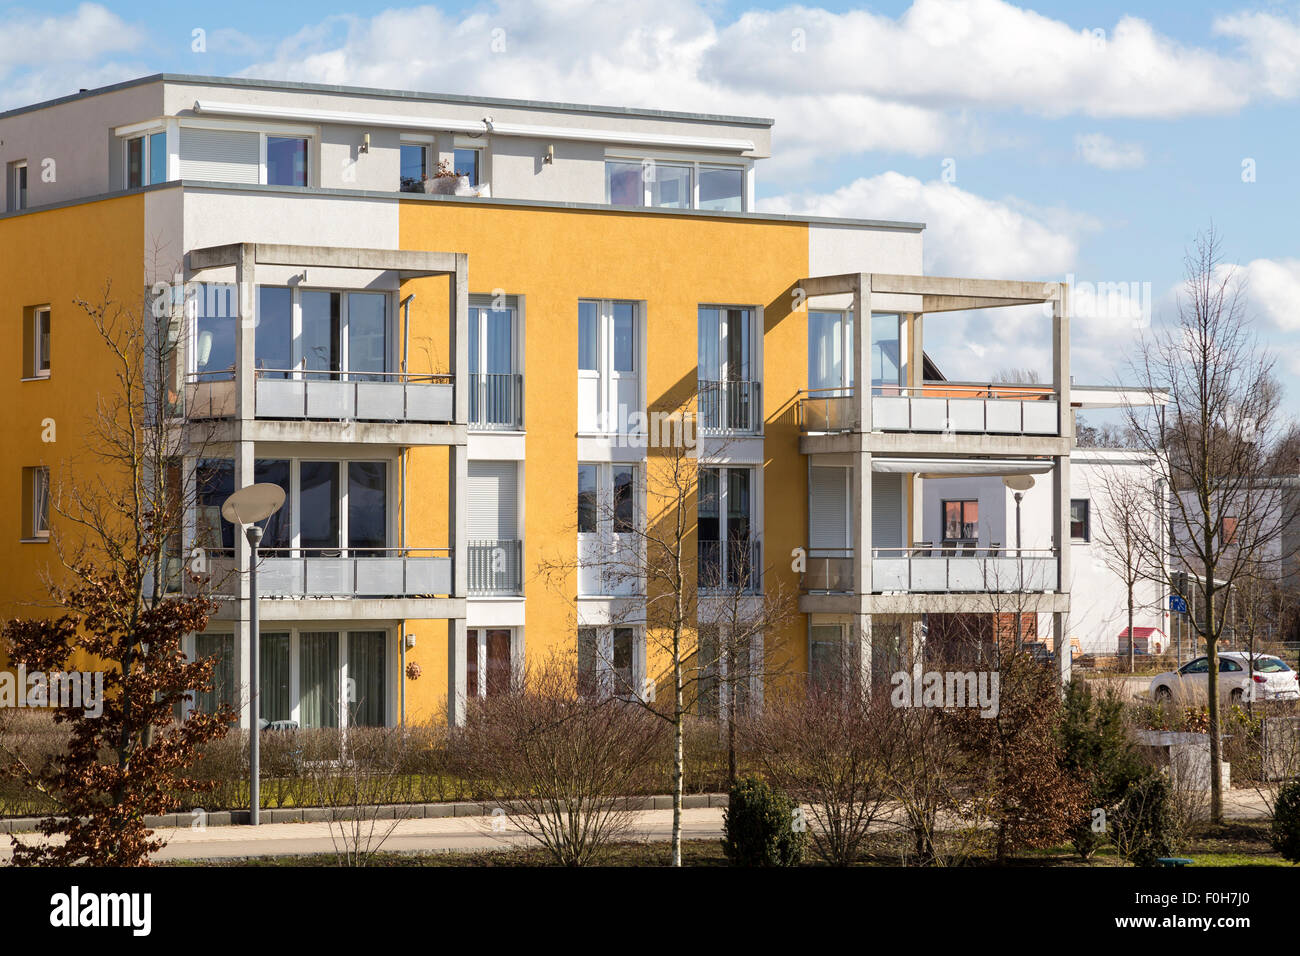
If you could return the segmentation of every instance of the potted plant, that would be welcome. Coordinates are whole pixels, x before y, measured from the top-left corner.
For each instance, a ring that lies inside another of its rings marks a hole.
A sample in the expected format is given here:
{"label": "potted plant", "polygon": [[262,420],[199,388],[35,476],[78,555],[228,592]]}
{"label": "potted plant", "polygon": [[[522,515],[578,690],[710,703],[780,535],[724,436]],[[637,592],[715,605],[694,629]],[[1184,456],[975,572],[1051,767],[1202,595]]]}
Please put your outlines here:
{"label": "potted plant", "polygon": [[423,176],[423,188],[425,193],[431,193],[447,195],[454,194],[460,179],[465,177],[458,177],[448,161],[444,159],[439,162],[432,178],[427,175]]}

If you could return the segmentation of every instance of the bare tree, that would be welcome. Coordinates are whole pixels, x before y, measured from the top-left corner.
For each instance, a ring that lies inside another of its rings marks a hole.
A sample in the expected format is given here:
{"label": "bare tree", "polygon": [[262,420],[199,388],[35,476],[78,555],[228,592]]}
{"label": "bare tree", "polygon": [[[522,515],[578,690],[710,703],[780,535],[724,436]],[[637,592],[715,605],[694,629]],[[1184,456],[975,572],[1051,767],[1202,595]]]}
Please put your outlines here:
{"label": "bare tree", "polygon": [[[776,574],[766,573],[755,538],[747,534],[712,546],[700,543],[697,522],[701,472],[711,466],[697,454],[694,399],[652,410],[643,469],[608,500],[579,500],[579,533],[585,526],[602,528],[601,544],[583,553],[540,562],[539,575],[560,595],[576,604],[574,580],[599,581],[598,591],[614,596],[608,618],[598,626],[616,639],[606,641],[579,619],[579,680],[587,692],[616,695],[647,709],[670,725],[672,734],[672,866],[680,866],[686,721],[706,701],[735,701],[746,688],[760,688],[765,680],[788,666],[782,650],[763,641],[793,614],[796,598]],[[644,678],[635,680],[636,662],[616,637],[622,629],[645,635]]]}
{"label": "bare tree", "polygon": [[1146,604],[1139,599],[1139,588],[1144,582],[1154,581],[1163,586],[1165,576],[1163,555],[1152,553],[1151,542],[1164,531],[1164,501],[1156,486],[1132,475],[1132,468],[1120,464],[1109,464],[1097,472],[1103,499],[1095,517],[1093,532],[1104,564],[1124,584],[1128,642],[1128,657],[1130,674],[1135,670],[1136,641],[1134,628],[1136,612]]}
{"label": "bare tree", "polygon": [[528,667],[521,679],[505,693],[470,703],[464,729],[453,738],[453,747],[465,769],[496,791],[506,816],[518,830],[537,842],[562,866],[590,865],[606,845],[628,831],[634,818],[630,796],[643,793],[658,767],[663,740],[662,725],[643,709],[613,696],[597,697],[580,692],[572,656],[558,653]]}
{"label": "bare tree", "polygon": [[[1240,280],[1223,259],[1220,237],[1212,228],[1198,237],[1185,256],[1185,278],[1178,302],[1176,320],[1149,331],[1131,368],[1137,384],[1147,395],[1147,404],[1125,407],[1126,424],[1138,448],[1155,457],[1171,511],[1171,530],[1202,614],[1191,619],[1207,650],[1211,779],[1211,819],[1217,824],[1223,821],[1221,780],[1217,770],[1221,758],[1218,644],[1224,632],[1226,598],[1252,569],[1281,561],[1280,547],[1289,517],[1280,503],[1279,471],[1274,447],[1285,435],[1280,389],[1274,377],[1275,358],[1252,334]],[[1151,556],[1163,552],[1167,530],[1145,533],[1142,544]],[[1170,573],[1167,586],[1176,591],[1179,576]]]}

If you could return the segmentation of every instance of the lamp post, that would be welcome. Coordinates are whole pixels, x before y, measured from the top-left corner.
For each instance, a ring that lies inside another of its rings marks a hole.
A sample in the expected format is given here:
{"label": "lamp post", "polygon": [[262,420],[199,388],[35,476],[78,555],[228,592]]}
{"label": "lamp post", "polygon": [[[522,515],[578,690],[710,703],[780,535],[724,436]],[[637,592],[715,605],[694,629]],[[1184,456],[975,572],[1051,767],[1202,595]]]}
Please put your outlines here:
{"label": "lamp post", "polygon": [[[1003,482],[1006,487],[1014,492],[1014,498],[1016,507],[1015,530],[1015,542],[1019,585],[1023,590],[1023,563],[1021,533],[1021,505],[1024,493],[1034,486],[1035,480],[1032,475],[1008,475],[1003,477]],[[1022,625],[1021,614],[1017,610],[1016,619],[1016,645],[1017,651],[1022,650]]]}
{"label": "lamp post", "polygon": [[250,585],[249,619],[250,627],[250,718],[250,825],[257,826],[260,821],[260,706],[259,692],[260,670],[260,647],[257,575],[258,551],[264,530],[255,523],[273,516],[282,506],[286,497],[283,489],[271,483],[257,483],[238,490],[226,499],[222,506],[222,516],[231,523],[243,526],[250,549],[249,579]]}

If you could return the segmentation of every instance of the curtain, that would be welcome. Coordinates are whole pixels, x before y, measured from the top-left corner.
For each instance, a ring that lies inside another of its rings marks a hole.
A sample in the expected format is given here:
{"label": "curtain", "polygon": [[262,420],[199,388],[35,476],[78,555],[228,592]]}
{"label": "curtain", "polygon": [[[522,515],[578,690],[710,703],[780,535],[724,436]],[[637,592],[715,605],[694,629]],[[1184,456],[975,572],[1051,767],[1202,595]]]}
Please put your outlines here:
{"label": "curtain", "polygon": [[386,724],[386,677],[385,668],[386,634],[382,631],[349,632],[348,639],[349,725],[379,727]]}
{"label": "curtain", "polygon": [[211,690],[196,694],[195,708],[209,714],[216,712],[222,705],[235,706],[235,659],[233,634],[196,634],[195,639],[195,659],[216,657]]}
{"label": "curtain", "polygon": [[270,722],[291,720],[290,702],[289,637],[287,633],[264,634],[260,638],[259,708],[260,716]]}
{"label": "curtain", "polygon": [[336,632],[306,632],[300,635],[299,644],[300,724],[304,727],[339,727],[339,677],[338,636]]}

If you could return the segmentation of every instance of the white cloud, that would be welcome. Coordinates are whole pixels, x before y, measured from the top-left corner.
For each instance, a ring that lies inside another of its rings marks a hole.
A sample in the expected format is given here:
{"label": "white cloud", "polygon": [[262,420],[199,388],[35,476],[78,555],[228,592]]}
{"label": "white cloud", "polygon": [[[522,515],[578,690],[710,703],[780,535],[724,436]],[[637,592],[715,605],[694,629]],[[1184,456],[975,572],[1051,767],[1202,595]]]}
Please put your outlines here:
{"label": "white cloud", "polygon": [[1088,164],[1104,170],[1138,169],[1145,164],[1145,154],[1140,144],[1119,143],[1102,133],[1076,134],[1075,141],[1076,149],[1083,161]]}
{"label": "white cloud", "polygon": [[1253,314],[1262,318],[1273,327],[1282,332],[1300,332],[1300,258],[1267,259],[1261,258],[1233,268],[1236,276],[1242,283],[1242,291]]}
{"label": "white cloud", "polygon": [[25,105],[138,76],[148,71],[138,65],[113,63],[108,57],[138,49],[143,41],[143,33],[99,4],[84,3],[67,14],[37,15],[16,10],[0,19],[0,78],[4,79],[0,108]]}

